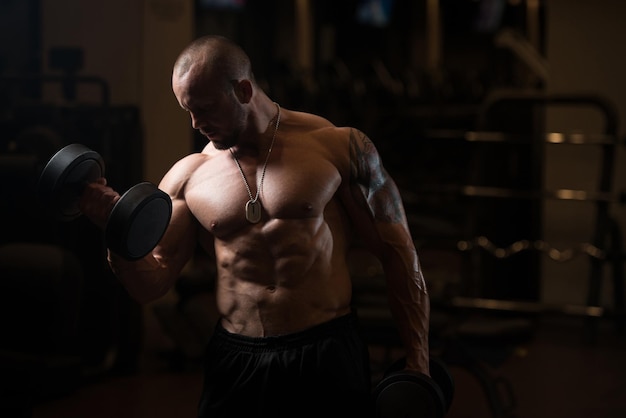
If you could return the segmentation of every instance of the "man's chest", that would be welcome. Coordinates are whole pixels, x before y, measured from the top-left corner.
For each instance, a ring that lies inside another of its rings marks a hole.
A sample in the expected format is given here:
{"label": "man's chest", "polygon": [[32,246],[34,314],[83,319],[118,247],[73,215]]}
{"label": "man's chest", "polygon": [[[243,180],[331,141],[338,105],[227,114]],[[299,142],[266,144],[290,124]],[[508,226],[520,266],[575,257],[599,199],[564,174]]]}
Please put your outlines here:
{"label": "man's chest", "polygon": [[260,187],[259,198],[262,222],[272,219],[301,219],[321,216],[341,184],[341,176],[335,167],[327,160],[311,156],[301,157],[281,155],[270,163],[263,174],[263,167],[255,167],[251,164],[241,163],[243,175],[234,161],[226,161],[218,167],[207,167],[195,174],[185,193],[187,204],[194,215],[204,227],[219,237],[240,228],[248,223],[246,219],[246,205],[250,200],[254,200]]}

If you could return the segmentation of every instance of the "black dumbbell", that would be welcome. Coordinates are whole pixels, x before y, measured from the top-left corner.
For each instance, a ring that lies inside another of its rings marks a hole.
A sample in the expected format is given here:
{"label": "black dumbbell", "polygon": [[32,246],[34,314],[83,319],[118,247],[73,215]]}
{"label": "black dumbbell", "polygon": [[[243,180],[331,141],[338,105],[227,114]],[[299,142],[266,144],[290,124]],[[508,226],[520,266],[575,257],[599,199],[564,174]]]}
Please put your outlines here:
{"label": "black dumbbell", "polygon": [[[143,182],[134,186],[124,193],[116,203],[108,217],[105,229],[105,241],[108,248],[127,259],[134,260],[144,257],[156,246],[167,229],[172,214],[172,204],[169,195],[150,182]],[[75,219],[81,215],[79,207],[80,196],[86,185],[104,176],[105,165],[102,157],[96,152],[81,144],[70,144],[60,150],[52,156],[42,171],[38,184],[38,195],[43,202],[52,208],[58,220],[67,221]]]}
{"label": "black dumbbell", "polygon": [[454,396],[454,381],[445,364],[440,360],[431,357],[429,365],[431,377],[421,373],[404,371],[405,359],[401,358],[388,368],[383,378],[376,386],[373,393],[377,417],[382,418],[442,418],[448,412]]}

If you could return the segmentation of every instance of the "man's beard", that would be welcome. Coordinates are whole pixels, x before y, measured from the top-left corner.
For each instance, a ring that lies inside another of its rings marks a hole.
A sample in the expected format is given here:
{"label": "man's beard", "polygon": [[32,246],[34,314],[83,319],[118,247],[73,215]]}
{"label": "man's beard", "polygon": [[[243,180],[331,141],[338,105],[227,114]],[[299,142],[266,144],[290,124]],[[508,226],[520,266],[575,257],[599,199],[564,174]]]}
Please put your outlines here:
{"label": "man's beard", "polygon": [[217,141],[211,140],[209,141],[213,143],[214,148],[218,150],[226,150],[232,147],[238,143],[239,131],[228,134],[227,136],[220,136]]}
{"label": "man's beard", "polygon": [[243,131],[243,127],[245,124],[245,116],[242,114],[240,114],[238,123],[234,129],[227,133],[219,135],[219,141],[212,141],[215,149],[222,150],[226,150],[238,144]]}

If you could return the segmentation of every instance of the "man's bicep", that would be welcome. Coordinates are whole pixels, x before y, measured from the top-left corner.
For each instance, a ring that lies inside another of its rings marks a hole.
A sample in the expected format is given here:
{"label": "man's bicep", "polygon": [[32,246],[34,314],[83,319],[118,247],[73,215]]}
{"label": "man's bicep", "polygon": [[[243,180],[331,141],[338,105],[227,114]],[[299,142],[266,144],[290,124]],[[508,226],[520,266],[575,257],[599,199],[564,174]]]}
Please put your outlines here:
{"label": "man's bicep", "polygon": [[379,154],[373,142],[361,131],[352,128],[350,136],[350,187],[355,201],[370,212],[373,220],[377,222],[402,223],[405,217],[403,205],[399,191],[395,183],[385,169]]}

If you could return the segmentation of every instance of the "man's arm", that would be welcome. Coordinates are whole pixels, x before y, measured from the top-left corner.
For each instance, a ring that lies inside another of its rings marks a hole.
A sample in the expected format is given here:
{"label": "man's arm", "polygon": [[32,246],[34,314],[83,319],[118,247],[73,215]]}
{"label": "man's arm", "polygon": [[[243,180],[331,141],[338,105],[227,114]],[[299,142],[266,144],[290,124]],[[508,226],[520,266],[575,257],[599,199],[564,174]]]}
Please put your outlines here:
{"label": "man's arm", "polygon": [[192,255],[196,244],[196,222],[182,199],[172,198],[172,216],[166,232],[157,246],[144,258],[134,261],[128,261],[108,250],[108,261],[111,269],[132,297],[140,303],[147,303],[155,300],[165,295],[172,287],[178,278],[183,268]]}
{"label": "man's arm", "polygon": [[402,200],[395,183],[385,170],[379,155],[372,141],[362,132],[352,128],[350,132],[350,166],[349,185],[351,194],[346,206],[353,221],[355,229],[370,251],[380,259],[385,274],[390,308],[406,350],[406,368],[424,373],[429,374],[429,344],[428,339],[430,307],[430,301],[417,254],[408,226]]}
{"label": "man's arm", "polygon": [[[181,271],[192,255],[196,244],[197,232],[197,222],[187,206],[184,197],[182,184],[175,180],[177,170],[171,170],[160,183],[159,188],[169,194],[172,200],[172,215],[167,230],[157,246],[147,255],[141,259],[132,261],[127,260],[109,250],[108,255],[108,261],[112,270],[131,296],[140,303],[147,303],[157,299],[166,294],[178,278]],[[104,229],[108,215],[115,203],[119,198],[119,194],[106,185],[106,180],[102,179],[86,186],[81,196],[81,212],[100,228]]]}

